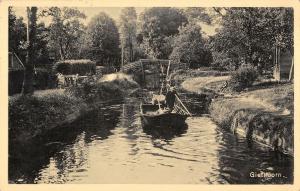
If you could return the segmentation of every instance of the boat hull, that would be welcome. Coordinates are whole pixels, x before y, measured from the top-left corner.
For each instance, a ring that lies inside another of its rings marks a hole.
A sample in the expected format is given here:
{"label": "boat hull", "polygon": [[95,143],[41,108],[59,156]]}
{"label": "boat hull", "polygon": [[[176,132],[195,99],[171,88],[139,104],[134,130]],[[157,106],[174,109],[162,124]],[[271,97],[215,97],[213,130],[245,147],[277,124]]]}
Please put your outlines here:
{"label": "boat hull", "polygon": [[154,128],[171,129],[169,128],[176,129],[181,128],[186,126],[185,120],[187,119],[188,115],[184,115],[182,114],[164,111],[158,112],[160,110],[158,105],[148,104],[141,104],[140,108],[141,112],[141,120],[143,128]]}
{"label": "boat hull", "polygon": [[185,121],[187,117],[186,115],[182,115],[175,113],[164,113],[166,114],[162,114],[153,116],[141,115],[142,125],[145,127],[163,127],[161,128],[173,127],[173,128],[185,126]]}

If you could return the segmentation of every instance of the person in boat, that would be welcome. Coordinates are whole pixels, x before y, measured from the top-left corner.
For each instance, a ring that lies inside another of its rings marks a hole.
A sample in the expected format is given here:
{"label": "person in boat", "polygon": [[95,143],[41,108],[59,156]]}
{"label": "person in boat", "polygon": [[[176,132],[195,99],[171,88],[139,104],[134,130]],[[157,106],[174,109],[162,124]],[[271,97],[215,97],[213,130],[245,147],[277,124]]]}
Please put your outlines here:
{"label": "person in boat", "polygon": [[173,108],[174,110],[175,101],[177,93],[175,89],[175,87],[170,87],[166,94],[165,99],[166,106],[170,113],[171,111],[172,113]]}

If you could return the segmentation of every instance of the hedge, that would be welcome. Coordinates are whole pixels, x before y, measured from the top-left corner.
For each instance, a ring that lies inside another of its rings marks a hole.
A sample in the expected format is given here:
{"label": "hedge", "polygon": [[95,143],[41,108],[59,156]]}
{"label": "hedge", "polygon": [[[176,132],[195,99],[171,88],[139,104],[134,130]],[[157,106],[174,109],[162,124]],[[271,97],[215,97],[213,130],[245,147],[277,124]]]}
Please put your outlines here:
{"label": "hedge", "polygon": [[85,75],[91,73],[91,74],[95,74],[96,72],[96,63],[90,60],[83,59],[81,60],[65,60],[56,62],[53,67],[53,71],[56,73],[61,73],[65,75],[76,75],[74,74]]}

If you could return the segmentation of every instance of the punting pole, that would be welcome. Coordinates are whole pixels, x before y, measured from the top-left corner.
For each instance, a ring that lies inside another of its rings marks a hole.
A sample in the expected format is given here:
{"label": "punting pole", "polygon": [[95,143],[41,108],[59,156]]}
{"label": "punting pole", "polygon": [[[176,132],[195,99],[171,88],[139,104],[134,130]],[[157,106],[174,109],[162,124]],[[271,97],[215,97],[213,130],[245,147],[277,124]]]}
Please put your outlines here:
{"label": "punting pole", "polygon": [[171,61],[169,60],[167,71],[166,77],[166,81],[168,78],[169,72]]}
{"label": "punting pole", "polygon": [[185,106],[182,102],[177,95],[175,95],[178,100],[184,108],[189,115],[192,116],[192,115]]}

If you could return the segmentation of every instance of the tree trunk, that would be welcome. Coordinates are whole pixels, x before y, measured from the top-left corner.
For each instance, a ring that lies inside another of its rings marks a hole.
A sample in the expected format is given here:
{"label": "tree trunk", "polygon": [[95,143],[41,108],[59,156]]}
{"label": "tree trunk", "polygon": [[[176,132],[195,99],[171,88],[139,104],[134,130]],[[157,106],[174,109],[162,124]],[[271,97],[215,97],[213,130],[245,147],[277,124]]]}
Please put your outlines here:
{"label": "tree trunk", "polygon": [[26,58],[25,69],[24,79],[23,83],[22,92],[23,95],[32,95],[34,91],[33,85],[34,75],[33,76],[34,68],[34,63],[35,59],[34,59],[36,51],[34,46],[36,41],[36,29],[37,11],[37,7],[33,7],[29,8],[28,6],[27,10],[28,18],[28,32],[27,39],[28,45]]}
{"label": "tree trunk", "polygon": [[130,35],[129,38],[129,62],[132,62],[133,60],[133,52],[132,39]]}
{"label": "tree trunk", "polygon": [[65,59],[65,55],[62,42],[60,38],[59,43],[60,49],[59,53],[60,53],[61,60],[64,60]]}

